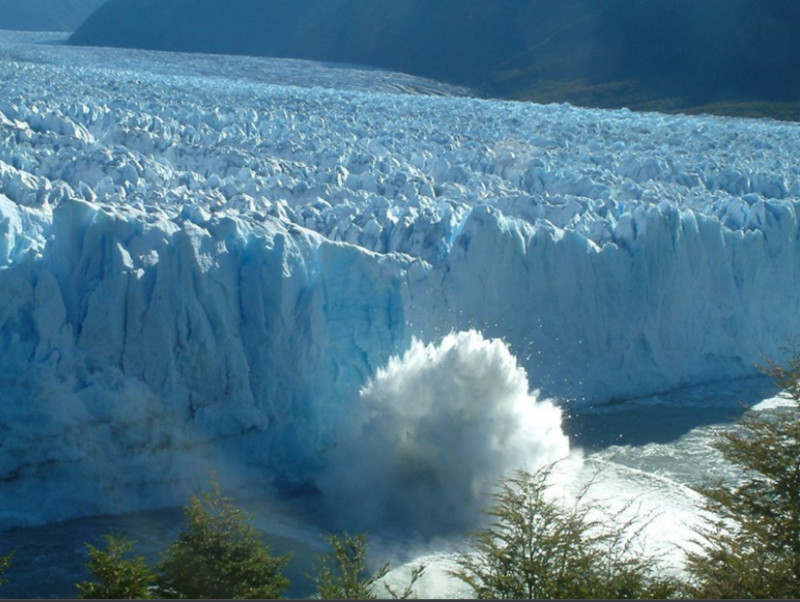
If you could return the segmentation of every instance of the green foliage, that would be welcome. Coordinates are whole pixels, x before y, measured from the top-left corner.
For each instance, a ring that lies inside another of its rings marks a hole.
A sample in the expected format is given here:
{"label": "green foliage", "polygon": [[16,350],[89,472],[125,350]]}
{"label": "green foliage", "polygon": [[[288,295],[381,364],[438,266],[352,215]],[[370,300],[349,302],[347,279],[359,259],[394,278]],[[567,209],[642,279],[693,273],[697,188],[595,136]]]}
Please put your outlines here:
{"label": "green foliage", "polygon": [[149,587],[154,583],[156,578],[143,557],[125,558],[133,549],[134,543],[125,537],[106,535],[106,550],[101,550],[88,544],[90,555],[88,566],[96,581],[87,581],[77,584],[80,593],[78,598],[85,599],[141,599],[152,598]]}
{"label": "green foliage", "polygon": [[692,578],[692,596],[707,598],[800,598],[800,349],[793,345],[786,349],[792,354],[785,367],[770,361],[765,370],[792,400],[792,406],[771,412],[749,412],[739,421],[737,429],[722,434],[716,445],[724,457],[742,470],[744,477],[737,483],[721,482],[702,490],[705,510],[710,513],[708,524],[699,530],[699,552],[688,553],[688,571]]}
{"label": "green foliage", "polygon": [[250,598],[273,599],[280,597],[290,582],[281,573],[289,559],[289,555],[275,557],[268,546],[262,541],[262,533],[253,526],[251,516],[235,506],[230,498],[222,496],[219,484],[213,479],[211,492],[204,492],[200,498],[193,496],[185,510],[187,524],[165,553],[159,567],[158,593],[164,598],[206,598],[217,599]]}
{"label": "green foliage", "polygon": [[332,546],[332,551],[320,556],[318,563],[314,566],[315,574],[311,577],[315,584],[318,595],[323,599],[376,599],[373,585],[388,573],[389,565],[385,563],[369,578],[366,567],[368,543],[365,535],[351,536],[345,532],[342,538],[328,533],[324,538]]}
{"label": "green foliage", "polygon": [[484,599],[612,598],[671,597],[677,591],[674,581],[657,576],[655,560],[633,550],[637,518],[616,522],[627,508],[610,516],[612,527],[588,517],[592,506],[584,502],[584,495],[570,505],[547,497],[548,483],[552,467],[532,473],[521,471],[501,482],[499,491],[493,495],[494,503],[485,513],[494,519],[487,527],[476,532],[471,539],[472,553],[461,553],[457,560],[458,568],[450,573],[472,587],[475,597]]}
{"label": "green foliage", "polygon": [[[389,564],[384,564],[368,577],[367,563],[368,541],[364,534],[352,536],[345,532],[342,538],[332,534],[325,535],[324,539],[330,544],[332,551],[321,555],[315,567],[315,574],[310,576],[316,586],[317,596],[323,599],[377,599],[375,585],[389,572]],[[390,586],[383,584],[390,596],[396,599],[406,599],[411,596],[414,584],[423,574],[425,567],[420,565],[413,570],[410,582],[401,593],[396,592]]]}
{"label": "green foliage", "polygon": [[0,557],[0,587],[8,583],[8,580],[3,577],[5,572],[11,564],[13,556],[13,551],[7,555]]}
{"label": "green foliage", "polygon": [[786,121],[800,121],[800,102],[743,101],[739,102],[729,101],[725,102],[717,102],[695,106],[688,106],[675,110],[670,108],[660,109],[656,106],[652,110],[662,110],[666,112],[674,112],[688,114],[705,114],[734,117],[749,118],[768,118]]}

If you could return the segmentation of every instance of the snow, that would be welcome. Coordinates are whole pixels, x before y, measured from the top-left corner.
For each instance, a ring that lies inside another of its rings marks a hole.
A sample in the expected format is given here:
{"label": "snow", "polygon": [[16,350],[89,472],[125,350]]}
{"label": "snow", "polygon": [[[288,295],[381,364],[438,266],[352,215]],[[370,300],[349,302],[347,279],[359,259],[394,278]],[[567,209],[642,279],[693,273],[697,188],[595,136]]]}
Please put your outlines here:
{"label": "snow", "polygon": [[[319,475],[337,471],[335,450],[352,423],[363,420],[362,391],[381,381],[382,369],[417,345],[440,345],[450,332],[478,331],[474,340],[502,339],[533,390],[573,407],[650,394],[699,383],[752,376],[762,354],[773,354],[800,319],[798,236],[800,199],[800,127],[776,122],[605,111],[482,100],[458,96],[465,91],[402,75],[301,62],[62,47],[57,35],[2,32],[0,44],[0,529],[76,516],[182,504],[215,467],[228,486],[277,485],[285,489],[316,487]],[[435,418],[442,411],[434,397],[421,406]],[[487,408],[503,402],[487,392]],[[400,395],[393,403],[421,407]],[[454,378],[444,362],[441,382]]]}

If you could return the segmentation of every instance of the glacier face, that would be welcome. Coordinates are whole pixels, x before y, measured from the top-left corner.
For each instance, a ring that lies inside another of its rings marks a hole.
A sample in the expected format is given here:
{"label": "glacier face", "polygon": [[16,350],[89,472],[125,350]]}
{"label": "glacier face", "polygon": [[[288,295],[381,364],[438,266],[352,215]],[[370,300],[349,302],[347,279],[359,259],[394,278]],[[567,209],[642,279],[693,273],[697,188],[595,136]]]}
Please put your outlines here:
{"label": "glacier face", "polygon": [[363,395],[392,357],[405,355],[414,340],[435,344],[452,331],[479,330],[487,339],[503,338],[534,387],[573,406],[626,398],[702,382],[750,376],[762,354],[775,354],[784,335],[796,333],[799,319],[800,129],[796,124],[594,110],[438,96],[463,92],[401,75],[347,68],[254,59],[210,57],[58,47],[51,39],[3,32],[0,43],[0,527],[182,503],[214,467],[231,484],[275,482],[284,487],[307,487],[336,459],[342,434],[362,419]]}

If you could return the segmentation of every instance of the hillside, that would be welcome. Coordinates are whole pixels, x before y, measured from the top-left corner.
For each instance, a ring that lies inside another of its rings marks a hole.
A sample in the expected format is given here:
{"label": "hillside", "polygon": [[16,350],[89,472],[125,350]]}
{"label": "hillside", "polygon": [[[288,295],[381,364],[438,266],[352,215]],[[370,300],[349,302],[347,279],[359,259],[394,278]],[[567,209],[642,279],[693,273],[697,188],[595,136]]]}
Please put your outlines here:
{"label": "hillside", "polygon": [[761,101],[761,108],[787,109],[800,99],[800,74],[794,66],[800,57],[800,40],[792,33],[793,23],[800,22],[800,4],[791,0],[669,0],[618,0],[596,14],[558,32],[520,55],[495,68],[490,86],[495,94],[544,100],[568,98],[576,103],[598,106],[619,106],[624,99],[631,108],[677,109],[691,107],[725,110],[725,104],[734,112],[758,111],[752,101]]}
{"label": "hillside", "polygon": [[[291,3],[281,0],[130,0],[111,0],[74,34],[71,41],[77,44],[124,46],[152,49],[290,57],[373,65],[454,82],[474,85],[483,83],[498,63],[523,51],[549,30],[562,27],[581,13],[582,0],[545,0],[530,14],[530,0],[507,0],[501,5],[470,0],[404,0],[295,0]],[[512,15],[525,16],[519,22]]]}
{"label": "hillside", "polygon": [[73,31],[106,0],[0,0],[0,29],[34,31]]}
{"label": "hillside", "polygon": [[789,111],[800,98],[800,74],[795,67],[800,57],[800,40],[792,30],[800,18],[800,3],[792,0],[510,0],[495,3],[471,0],[281,0],[111,0],[87,20],[70,39],[73,44],[123,46],[152,49],[301,58],[372,65],[474,87],[488,96],[555,101],[597,106],[672,109],[711,106],[783,107]]}

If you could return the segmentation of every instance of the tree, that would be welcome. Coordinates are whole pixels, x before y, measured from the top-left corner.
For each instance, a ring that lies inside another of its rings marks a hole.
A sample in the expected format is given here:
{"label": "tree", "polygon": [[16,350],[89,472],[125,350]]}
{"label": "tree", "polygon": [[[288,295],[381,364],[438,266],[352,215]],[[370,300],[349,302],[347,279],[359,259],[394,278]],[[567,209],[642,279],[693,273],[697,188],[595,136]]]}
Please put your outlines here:
{"label": "tree", "polygon": [[262,533],[252,525],[253,517],[235,506],[231,498],[223,497],[218,482],[213,478],[211,491],[203,493],[201,497],[193,496],[185,510],[187,523],[176,539],[167,549],[159,566],[158,592],[164,598],[202,598],[223,599],[246,598],[276,599],[288,587],[289,581],[281,574],[291,555],[273,556],[269,547],[262,540]]}
{"label": "tree", "polygon": [[13,551],[7,555],[0,557],[0,588],[4,585],[8,583],[8,580],[3,577],[5,572],[10,565],[13,557]]}
{"label": "tree", "polygon": [[89,569],[97,581],[86,581],[76,584],[80,592],[78,597],[82,599],[141,599],[152,598],[150,588],[157,579],[142,556],[130,559],[125,557],[133,550],[134,543],[125,537],[110,535],[105,535],[106,549],[101,550],[87,543],[90,552]]}
{"label": "tree", "polygon": [[[314,566],[315,574],[310,577],[315,582],[318,597],[325,599],[377,599],[375,585],[389,573],[389,564],[384,564],[368,577],[367,564],[368,541],[365,534],[352,536],[345,532],[342,537],[327,533],[323,538],[332,546],[332,551],[320,556],[318,563]],[[412,572],[410,582],[400,594],[384,583],[384,586],[391,597],[398,599],[405,599],[411,596],[414,584],[423,574],[425,566],[418,566]]]}
{"label": "tree", "polygon": [[800,350],[795,343],[784,348],[791,356],[784,367],[769,359],[764,370],[784,392],[790,401],[789,407],[778,408],[774,411],[748,411],[738,422],[736,429],[722,433],[715,445],[725,459],[741,469],[742,477],[738,482],[719,482],[700,491],[704,496],[704,509],[709,517],[706,524],[698,530],[698,551],[687,553],[687,570],[692,579],[691,593],[694,597],[715,598],[800,598]]}
{"label": "tree", "polygon": [[310,577],[315,582],[318,595],[323,599],[377,599],[373,589],[374,584],[388,573],[389,565],[384,563],[371,577],[367,576],[366,564],[368,544],[365,535],[351,536],[345,532],[342,538],[331,534],[325,535],[324,539],[331,545],[332,551],[321,556],[314,568],[316,574]]}
{"label": "tree", "polygon": [[[475,597],[483,599],[613,598],[673,597],[678,586],[673,580],[658,576],[655,559],[643,554],[633,554],[635,517],[610,526],[588,517],[592,506],[584,501],[586,490],[571,504],[547,497],[551,466],[533,473],[522,470],[501,482],[497,493],[493,494],[494,504],[484,513],[495,519],[489,525],[473,534],[470,541],[473,552],[460,554],[457,560],[458,568],[450,573],[472,587]],[[613,514],[612,520],[620,518],[624,510]]]}

